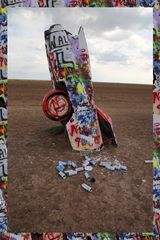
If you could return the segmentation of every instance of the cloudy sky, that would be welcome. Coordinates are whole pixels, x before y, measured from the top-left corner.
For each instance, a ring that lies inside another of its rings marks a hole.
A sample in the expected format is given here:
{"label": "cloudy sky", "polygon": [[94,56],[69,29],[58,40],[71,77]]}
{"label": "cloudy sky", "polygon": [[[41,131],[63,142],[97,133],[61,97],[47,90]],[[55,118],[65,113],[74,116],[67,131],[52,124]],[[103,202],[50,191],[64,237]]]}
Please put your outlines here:
{"label": "cloudy sky", "polygon": [[84,28],[86,38],[88,46],[91,62],[92,77],[93,81],[106,82],[138,83],[145,84],[152,84],[152,26],[152,9],[148,8],[121,8],[95,9],[79,8],[75,9],[69,8],[50,9],[34,8],[8,8],[8,67],[9,65],[8,74],[10,79],[50,80],[50,76],[48,66],[45,50],[44,31],[54,24],[59,23],[67,30],[77,35],[80,25]]}

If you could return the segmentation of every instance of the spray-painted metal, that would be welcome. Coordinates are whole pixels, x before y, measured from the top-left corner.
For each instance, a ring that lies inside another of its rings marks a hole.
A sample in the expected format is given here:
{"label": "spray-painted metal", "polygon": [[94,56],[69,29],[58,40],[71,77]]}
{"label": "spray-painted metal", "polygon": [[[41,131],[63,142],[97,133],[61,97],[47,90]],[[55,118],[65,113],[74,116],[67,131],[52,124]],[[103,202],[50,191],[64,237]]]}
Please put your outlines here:
{"label": "spray-painted metal", "polygon": [[59,164],[56,166],[56,170],[60,172],[64,170],[65,167],[63,166],[65,165]]}
{"label": "spray-painted metal", "polygon": [[84,167],[88,166],[90,163],[90,162],[86,160],[86,161],[83,162],[82,165]]}
{"label": "spray-painted metal", "polygon": [[113,145],[117,145],[117,143],[113,130],[111,119],[107,116],[95,105],[93,95],[93,88],[91,78],[90,60],[86,41],[83,29],[84,28],[80,27],[77,37],[64,29],[59,23],[50,27],[49,30],[45,31],[45,42],[46,50],[52,82],[53,90],[47,94],[44,98],[42,106],[46,116],[55,121],[59,121],[66,126],[67,131],[70,142],[74,150],[90,150],[99,149],[107,138]]}
{"label": "spray-painted metal", "polygon": [[91,182],[95,182],[95,178],[91,176],[90,172],[86,171],[84,175],[85,175],[86,179]]}
{"label": "spray-painted metal", "polygon": [[66,177],[65,173],[61,171],[61,172],[58,173],[61,178],[66,179]]}
{"label": "spray-painted metal", "polygon": [[74,169],[78,172],[80,172],[84,171],[84,167],[78,167]]}
{"label": "spray-painted metal", "polygon": [[75,170],[65,170],[64,173],[68,176],[72,176],[77,174],[77,171]]}
{"label": "spray-painted metal", "polygon": [[68,164],[68,162],[66,161],[59,161],[58,164],[65,166],[69,165]]}
{"label": "spray-painted metal", "polygon": [[92,188],[86,184],[81,184],[81,187],[88,192],[92,192]]}
{"label": "spray-painted metal", "polygon": [[89,161],[90,165],[92,166],[96,166],[96,163],[93,159]]}
{"label": "spray-painted metal", "polygon": [[77,164],[73,162],[72,162],[71,166],[74,168],[78,167],[77,166]]}
{"label": "spray-painted metal", "polygon": [[124,165],[119,164],[121,163],[114,164],[110,162],[107,162],[103,161],[99,163],[100,168],[101,167],[104,167],[108,169],[113,171],[116,170],[121,171],[119,170],[127,171],[127,167]]}
{"label": "spray-painted metal", "polygon": [[72,161],[70,160],[68,160],[67,163],[68,166],[72,166]]}

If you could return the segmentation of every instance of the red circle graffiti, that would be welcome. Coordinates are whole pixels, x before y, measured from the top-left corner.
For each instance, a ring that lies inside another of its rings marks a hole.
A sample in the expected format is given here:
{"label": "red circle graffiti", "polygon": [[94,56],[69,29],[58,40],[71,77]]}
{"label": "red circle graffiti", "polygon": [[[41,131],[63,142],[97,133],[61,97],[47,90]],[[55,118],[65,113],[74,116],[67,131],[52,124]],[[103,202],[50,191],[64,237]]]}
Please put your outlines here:
{"label": "red circle graffiti", "polygon": [[52,115],[53,114],[55,116],[60,117],[65,115],[66,114],[67,114],[69,107],[67,99],[66,100],[65,96],[61,95],[54,95],[56,96],[51,96],[53,97],[49,99],[48,102],[48,108]]}

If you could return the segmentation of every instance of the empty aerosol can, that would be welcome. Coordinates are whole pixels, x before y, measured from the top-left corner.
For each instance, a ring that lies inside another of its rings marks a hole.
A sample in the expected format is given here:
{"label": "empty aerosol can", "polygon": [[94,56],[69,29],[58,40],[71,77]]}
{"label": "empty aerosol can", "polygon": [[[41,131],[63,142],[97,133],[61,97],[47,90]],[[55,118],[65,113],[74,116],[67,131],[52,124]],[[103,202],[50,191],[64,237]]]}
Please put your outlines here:
{"label": "empty aerosol can", "polygon": [[68,160],[67,163],[68,166],[72,166],[72,161],[70,160]]}
{"label": "empty aerosol can", "polygon": [[78,167],[74,169],[78,172],[84,171],[84,168],[82,167]]}
{"label": "empty aerosol can", "polygon": [[88,192],[92,192],[92,188],[86,184],[81,184],[81,187]]}
{"label": "empty aerosol can", "polygon": [[95,182],[95,178],[91,176],[90,172],[86,171],[85,174],[86,179],[91,182]]}
{"label": "empty aerosol can", "polygon": [[67,166],[68,165],[68,161],[59,161],[59,163],[58,161],[59,165]]}
{"label": "empty aerosol can", "polygon": [[127,167],[123,165],[120,165],[121,169],[122,170],[127,171]]}
{"label": "empty aerosol can", "polygon": [[83,167],[85,167],[89,165],[90,164],[89,161],[84,161],[82,164]]}
{"label": "empty aerosol can", "polygon": [[62,177],[60,178],[66,179],[66,177],[65,173],[61,172],[57,173],[60,174],[58,175]]}
{"label": "empty aerosol can", "polygon": [[65,167],[63,166],[65,165],[59,164],[56,166],[57,171],[61,172],[62,171],[63,171]]}
{"label": "empty aerosol can", "polygon": [[71,166],[74,168],[78,167],[76,166],[78,165],[74,162],[72,162]]}
{"label": "empty aerosol can", "polygon": [[96,163],[93,159],[88,162],[93,166],[96,166]]}
{"label": "empty aerosol can", "polygon": [[73,170],[67,170],[65,171],[64,171],[67,176],[72,176],[77,174],[77,171]]}

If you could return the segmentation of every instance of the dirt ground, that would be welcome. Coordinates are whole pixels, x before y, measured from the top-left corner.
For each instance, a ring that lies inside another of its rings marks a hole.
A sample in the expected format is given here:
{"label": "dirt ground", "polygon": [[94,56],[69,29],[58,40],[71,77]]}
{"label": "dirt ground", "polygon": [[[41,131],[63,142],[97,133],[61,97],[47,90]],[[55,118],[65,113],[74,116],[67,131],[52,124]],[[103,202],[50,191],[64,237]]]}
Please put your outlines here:
{"label": "dirt ground", "polygon": [[31,81],[9,80],[8,88],[9,92],[9,116],[8,127],[9,171],[9,232],[44,232],[48,231],[55,232],[89,232],[106,231],[141,232],[152,231],[152,165],[143,163],[147,159],[152,159],[152,90],[151,86],[122,84],[113,84],[95,83],[94,87],[96,103],[105,113],[111,116],[118,141],[118,148],[111,146],[105,146],[101,152],[92,154],[96,158],[116,158],[128,167],[128,172],[112,172],[108,170],[97,167],[92,171],[92,175],[96,178],[96,182],[91,184],[94,192],[90,193],[85,192],[80,186],[83,182],[87,183],[83,173],[70,177],[65,180],[59,178],[55,169],[56,163],[60,160],[66,159],[81,162],[82,158],[81,154],[73,151],[72,150],[66,136],[61,130],[60,124],[47,119],[43,113],[41,106],[42,99],[47,92],[51,90],[51,83],[48,81]]}

